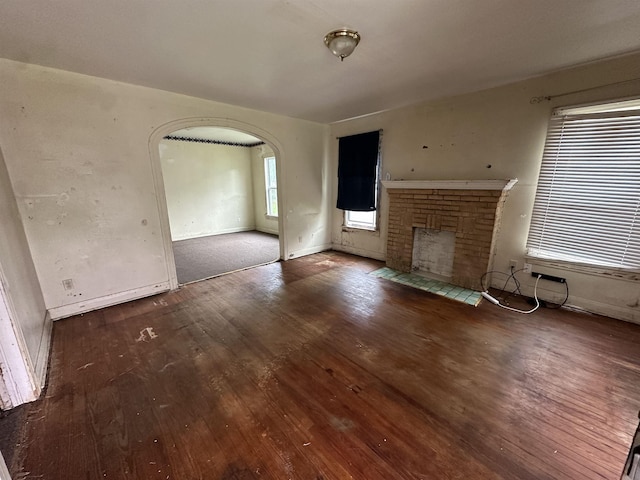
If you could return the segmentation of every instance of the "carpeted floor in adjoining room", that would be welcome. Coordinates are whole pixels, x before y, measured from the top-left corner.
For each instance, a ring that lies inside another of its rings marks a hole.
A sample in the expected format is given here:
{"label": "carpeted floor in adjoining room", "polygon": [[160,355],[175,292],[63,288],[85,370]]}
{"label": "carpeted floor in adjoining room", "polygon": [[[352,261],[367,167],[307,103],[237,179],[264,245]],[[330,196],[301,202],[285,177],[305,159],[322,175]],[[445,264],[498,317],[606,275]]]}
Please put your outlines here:
{"label": "carpeted floor in adjoining room", "polygon": [[223,274],[256,266],[271,263],[279,260],[280,254],[279,240],[277,236],[257,231],[249,231],[236,233],[208,236],[172,242],[179,285],[217,276]]}

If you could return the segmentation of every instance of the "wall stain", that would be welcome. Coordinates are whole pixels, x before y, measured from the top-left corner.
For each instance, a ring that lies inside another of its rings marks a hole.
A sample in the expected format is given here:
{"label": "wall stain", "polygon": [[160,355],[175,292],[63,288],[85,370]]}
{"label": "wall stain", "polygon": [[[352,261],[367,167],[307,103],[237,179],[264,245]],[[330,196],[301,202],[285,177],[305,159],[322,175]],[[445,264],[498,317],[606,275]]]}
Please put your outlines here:
{"label": "wall stain", "polygon": [[68,201],[70,197],[69,196],[66,192],[62,192],[58,197],[56,201],[57,205],[62,206],[64,206]]}

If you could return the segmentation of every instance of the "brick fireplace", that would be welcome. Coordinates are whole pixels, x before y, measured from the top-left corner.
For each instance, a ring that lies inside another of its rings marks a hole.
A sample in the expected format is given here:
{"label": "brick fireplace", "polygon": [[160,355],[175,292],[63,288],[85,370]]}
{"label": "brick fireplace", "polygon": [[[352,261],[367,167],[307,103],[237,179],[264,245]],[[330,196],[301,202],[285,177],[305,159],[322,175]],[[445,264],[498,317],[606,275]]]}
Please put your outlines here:
{"label": "brick fireplace", "polygon": [[382,182],[389,195],[389,214],[386,263],[388,267],[405,272],[410,272],[412,268],[414,229],[423,228],[438,231],[446,231],[455,233],[455,241],[451,283],[466,288],[481,290],[480,279],[483,274],[491,269],[495,237],[499,229],[503,205],[509,191],[518,180],[440,181],[386,181]]}

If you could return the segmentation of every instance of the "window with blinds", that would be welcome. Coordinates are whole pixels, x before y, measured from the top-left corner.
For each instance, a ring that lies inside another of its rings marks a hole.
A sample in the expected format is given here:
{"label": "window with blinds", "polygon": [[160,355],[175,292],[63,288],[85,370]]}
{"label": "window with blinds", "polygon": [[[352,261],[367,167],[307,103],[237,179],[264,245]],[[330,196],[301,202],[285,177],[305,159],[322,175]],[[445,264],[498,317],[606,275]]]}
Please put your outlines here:
{"label": "window with blinds", "polygon": [[640,266],[640,99],[583,107],[555,109],[549,125],[526,250],[530,256],[592,265],[639,270]]}

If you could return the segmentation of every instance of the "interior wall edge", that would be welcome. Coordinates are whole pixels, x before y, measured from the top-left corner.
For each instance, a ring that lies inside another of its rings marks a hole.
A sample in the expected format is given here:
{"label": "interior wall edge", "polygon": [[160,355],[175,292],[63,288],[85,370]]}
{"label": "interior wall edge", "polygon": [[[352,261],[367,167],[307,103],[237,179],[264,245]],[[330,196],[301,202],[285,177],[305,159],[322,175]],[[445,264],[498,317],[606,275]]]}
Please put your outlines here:
{"label": "interior wall edge", "polygon": [[36,360],[35,369],[35,377],[41,390],[45,388],[48,370],[49,358],[51,350],[52,336],[53,322],[49,312],[45,312],[44,326]]}
{"label": "interior wall edge", "polygon": [[332,243],[326,243],[326,244],[315,246],[294,251],[294,252],[290,253],[288,259],[291,259],[305,256],[323,252],[332,249]]}
{"label": "interior wall edge", "polygon": [[338,243],[332,243],[332,250],[338,251],[364,257],[382,261],[386,261],[386,255],[383,253],[374,250],[370,250],[358,247],[351,246],[345,245]]}
{"label": "interior wall edge", "polygon": [[127,302],[141,298],[154,295],[170,290],[169,281],[156,284],[95,298],[85,302],[79,302],[49,309],[49,314],[52,320],[56,321],[65,318],[118,304]]}
{"label": "interior wall edge", "polygon": [[4,459],[0,451],[0,480],[11,480],[11,477]]}
{"label": "interior wall edge", "polygon": [[30,359],[22,332],[15,324],[15,312],[11,303],[11,299],[6,295],[4,275],[0,264],[0,363],[3,368],[3,380],[6,392],[9,396],[12,408],[37,399],[42,391],[35,378],[35,370]]}
{"label": "interior wall edge", "polygon": [[50,327],[40,283],[33,261],[31,250],[26,240],[24,220],[19,211],[15,193],[14,179],[10,175],[6,164],[3,144],[0,154],[0,215],[3,232],[0,253],[0,360],[2,364],[4,390],[7,394],[12,407],[34,400],[39,396],[44,383],[38,375],[35,367],[41,347],[48,349],[49,345],[42,345],[44,333]]}

